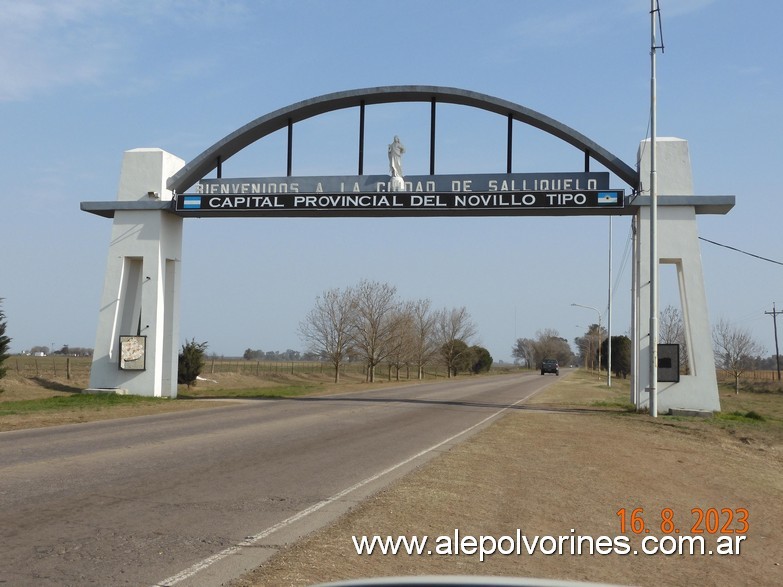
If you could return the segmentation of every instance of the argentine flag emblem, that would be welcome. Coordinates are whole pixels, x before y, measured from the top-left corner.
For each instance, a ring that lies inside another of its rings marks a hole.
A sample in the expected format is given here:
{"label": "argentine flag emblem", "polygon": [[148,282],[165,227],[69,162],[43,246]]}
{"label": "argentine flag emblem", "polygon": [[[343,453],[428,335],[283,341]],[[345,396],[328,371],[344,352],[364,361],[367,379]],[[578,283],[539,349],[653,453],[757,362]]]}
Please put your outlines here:
{"label": "argentine flag emblem", "polygon": [[183,201],[183,205],[184,209],[199,209],[201,206],[201,196],[185,196]]}
{"label": "argentine flag emblem", "polygon": [[597,203],[600,205],[609,205],[618,203],[618,197],[616,192],[599,192],[597,198]]}

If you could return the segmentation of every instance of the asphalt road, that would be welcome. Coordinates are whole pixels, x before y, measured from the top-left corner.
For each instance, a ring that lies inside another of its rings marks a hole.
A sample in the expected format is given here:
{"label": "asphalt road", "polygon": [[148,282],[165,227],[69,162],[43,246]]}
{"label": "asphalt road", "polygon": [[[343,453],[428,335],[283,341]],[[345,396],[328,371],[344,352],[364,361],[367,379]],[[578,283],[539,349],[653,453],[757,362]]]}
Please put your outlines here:
{"label": "asphalt road", "polygon": [[329,522],[356,503],[491,422],[494,418],[557,379],[533,374],[479,378],[326,397],[277,400],[250,400],[208,409],[134,418],[0,433],[0,583],[17,586],[78,585],[218,585],[259,565],[283,546]]}

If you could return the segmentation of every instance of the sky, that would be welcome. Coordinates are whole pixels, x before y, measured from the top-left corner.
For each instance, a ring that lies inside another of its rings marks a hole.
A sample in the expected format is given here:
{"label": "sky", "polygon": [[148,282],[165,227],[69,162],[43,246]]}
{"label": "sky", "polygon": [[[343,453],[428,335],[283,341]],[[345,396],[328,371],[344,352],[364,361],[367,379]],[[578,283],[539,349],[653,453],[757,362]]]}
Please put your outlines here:
{"label": "sky", "polygon": [[[80,201],[115,201],[123,152],[140,147],[158,147],[188,161],[248,122],[290,104],[332,92],[387,85],[438,85],[475,91],[519,104],[569,125],[634,167],[639,143],[648,135],[650,112],[650,2],[646,0],[402,0],[392,3],[373,0],[139,0],[132,2],[105,0],[0,0],[0,167],[2,182],[0,295],[13,353],[39,345],[93,347],[112,221],[79,210]],[[434,308],[466,307],[478,329],[476,340],[498,361],[510,361],[514,340],[551,328],[571,342],[597,320],[597,312],[572,303],[598,308],[605,326],[611,282],[613,335],[630,333],[630,217],[612,219],[612,263],[609,267],[609,218],[575,217],[267,219],[262,218],[186,219],[184,229],[180,327],[182,340],[207,341],[210,354],[239,357],[245,349],[305,350],[297,328],[324,290],[352,286],[364,279],[391,283],[402,300],[430,299]],[[699,236],[783,263],[781,193],[783,58],[779,32],[783,5],[775,0],[660,0],[664,51],[657,53],[657,135],[688,139],[696,195],[736,195],[736,207],[726,215],[698,216]],[[702,241],[702,260],[711,323],[724,319],[748,330],[770,355],[774,353],[772,306],[783,309],[783,266]],[[443,105],[438,108],[437,173],[488,173],[505,171],[505,119],[476,109]],[[356,171],[358,112],[350,108],[295,125],[293,175],[352,175]],[[429,151],[429,104],[393,104],[366,108],[365,173],[387,173],[386,145],[398,134],[406,147],[405,174],[427,174]],[[518,122],[514,132],[514,172],[582,171],[583,153]],[[286,175],[286,136],[276,132],[224,162],[223,177],[265,177]],[[679,305],[673,276],[662,272],[660,306]],[[612,188],[627,187],[612,175]]]}

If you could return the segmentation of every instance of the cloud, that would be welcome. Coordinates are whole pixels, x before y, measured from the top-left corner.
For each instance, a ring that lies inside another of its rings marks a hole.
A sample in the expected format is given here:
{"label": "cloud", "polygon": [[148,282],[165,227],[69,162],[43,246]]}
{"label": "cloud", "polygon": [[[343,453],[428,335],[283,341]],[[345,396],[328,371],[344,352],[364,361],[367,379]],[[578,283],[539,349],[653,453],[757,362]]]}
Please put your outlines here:
{"label": "cloud", "polygon": [[663,18],[672,17],[672,18],[683,15],[701,11],[714,4],[716,0],[679,0],[675,2],[667,1],[662,2],[660,7]]}
{"label": "cloud", "polygon": [[132,3],[119,0],[66,0],[59,2],[44,0],[0,0],[0,26],[4,32],[0,40],[0,101],[21,101],[65,87],[80,85],[108,86],[121,80],[118,73],[137,62],[147,47],[174,38],[185,29],[196,27],[208,29],[241,20],[245,10],[241,3],[228,4],[221,0],[205,0],[186,2],[182,0],[140,0]]}
{"label": "cloud", "polygon": [[[661,13],[664,19],[700,11],[715,3],[718,0],[660,0],[658,4]],[[615,0],[614,11],[626,14],[649,14],[651,4],[650,0]]]}
{"label": "cloud", "polygon": [[23,100],[54,87],[97,82],[110,68],[112,62],[120,55],[120,47],[112,31],[101,25],[101,18],[113,3],[94,0],[75,0],[59,3],[37,1],[17,2],[11,0],[0,3],[0,25],[4,33],[0,41],[0,101],[14,101]]}
{"label": "cloud", "polygon": [[[609,33],[619,27],[626,27],[635,23],[644,27],[649,23],[650,0],[603,0],[599,2],[551,2],[542,6],[535,16],[524,14],[517,23],[511,25],[512,34],[516,37],[519,44],[541,48],[562,47],[571,47],[582,44],[587,40],[594,42],[598,33]],[[675,2],[664,0],[660,2],[661,13],[665,23],[667,18],[673,18],[705,10],[717,0],[679,0]]]}
{"label": "cloud", "polygon": [[533,17],[524,17],[514,28],[514,32],[520,43],[540,47],[547,47],[573,44],[586,35],[596,30],[595,26],[600,24],[601,20],[596,10],[589,8],[569,11],[565,13],[559,12],[554,12]]}

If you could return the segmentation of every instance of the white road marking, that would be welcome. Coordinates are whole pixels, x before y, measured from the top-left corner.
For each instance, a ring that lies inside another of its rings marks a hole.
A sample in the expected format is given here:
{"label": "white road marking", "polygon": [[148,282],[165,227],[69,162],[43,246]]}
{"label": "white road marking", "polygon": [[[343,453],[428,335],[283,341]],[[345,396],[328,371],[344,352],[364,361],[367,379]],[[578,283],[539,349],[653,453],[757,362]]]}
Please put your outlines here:
{"label": "white road marking", "polygon": [[151,587],[169,587],[188,579],[217,562],[231,555],[239,552],[242,548],[251,546],[275,532],[288,526],[342,498],[354,491],[363,487],[454,440],[491,420],[510,408],[515,406],[531,396],[527,396],[510,405],[503,408],[471,426],[432,446],[392,466],[345,489],[332,496],[313,505],[274,525],[269,527],[254,535],[248,537],[244,540],[196,563],[190,567],[170,577],[156,583]]}

